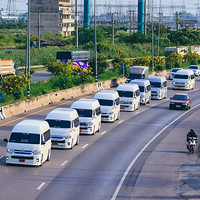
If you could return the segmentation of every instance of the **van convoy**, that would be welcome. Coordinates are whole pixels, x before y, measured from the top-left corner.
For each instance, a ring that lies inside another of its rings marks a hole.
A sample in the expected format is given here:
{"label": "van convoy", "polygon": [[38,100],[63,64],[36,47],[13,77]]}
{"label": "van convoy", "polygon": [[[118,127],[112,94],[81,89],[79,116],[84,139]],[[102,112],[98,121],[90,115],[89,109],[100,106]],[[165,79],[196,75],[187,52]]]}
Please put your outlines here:
{"label": "van convoy", "polygon": [[131,81],[130,80],[129,84],[137,84],[139,86],[140,92],[140,104],[144,104],[144,105],[148,103],[150,103],[151,97],[151,85],[149,81],[150,80],[144,79],[135,79]]}
{"label": "van convoy", "polygon": [[[46,160],[50,160],[51,152],[51,148],[68,149],[72,149],[74,146],[79,144],[79,134],[89,134],[93,135],[101,129],[101,121],[106,122],[113,122],[120,118],[120,111],[133,111],[139,108],[140,104],[149,104],[151,99],[160,99],[167,98],[167,81],[165,77],[159,76],[153,76],[146,79],[137,79],[131,80],[128,84],[126,83],[120,85],[114,90],[103,90],[95,94],[93,98],[87,98],[78,100],[73,103],[70,108],[57,108],[48,113],[44,121],[38,120],[24,120],[14,126],[11,132],[9,140],[5,139],[4,140],[7,144],[6,163],[13,164],[33,165],[38,166],[42,165]],[[183,70],[181,69],[176,72],[173,78],[173,89],[193,89],[195,85],[195,76],[193,70]]]}
{"label": "van convoy", "polygon": [[44,164],[43,163],[47,160],[48,161],[50,160],[51,152],[51,137],[49,124],[45,121],[35,120],[24,120],[19,123],[15,125],[11,132],[11,134],[9,140],[5,139],[3,140],[8,143],[7,144],[6,161],[6,163],[14,164],[33,165],[39,166]]}
{"label": "van convoy", "polygon": [[194,89],[195,85],[195,76],[193,71],[188,69],[184,70],[185,69],[181,70],[180,70],[176,72],[173,78],[172,85],[173,85],[173,89],[182,89],[189,90]]}
{"label": "van convoy", "polygon": [[140,104],[140,93],[139,88],[137,84],[128,84],[124,83],[126,84],[122,84],[117,87],[116,90],[119,94],[120,100],[120,110],[125,111],[133,111],[139,108]]}
{"label": "van convoy", "polygon": [[61,148],[72,149],[74,145],[78,145],[79,143],[79,139],[80,127],[78,114],[76,110],[75,109],[65,108],[58,108],[52,111],[47,115],[45,120],[49,123],[51,133],[52,143],[52,148]]}
{"label": "van convoy", "polygon": [[102,90],[94,95],[94,99],[97,99],[99,101],[101,110],[101,117],[102,121],[113,122],[118,119],[119,119],[120,113],[120,104],[119,95],[117,91],[111,90]]}
{"label": "van convoy", "polygon": [[80,122],[80,133],[83,134],[93,134],[93,135],[98,131],[99,133],[101,126],[101,111],[99,101],[96,99],[81,99],[79,100],[74,102],[71,106],[71,108],[76,109],[78,113]]}
{"label": "van convoy", "polygon": [[167,98],[167,81],[165,77],[159,76],[151,76],[153,77],[149,77],[148,80],[150,81],[151,87],[151,99],[162,99]]}

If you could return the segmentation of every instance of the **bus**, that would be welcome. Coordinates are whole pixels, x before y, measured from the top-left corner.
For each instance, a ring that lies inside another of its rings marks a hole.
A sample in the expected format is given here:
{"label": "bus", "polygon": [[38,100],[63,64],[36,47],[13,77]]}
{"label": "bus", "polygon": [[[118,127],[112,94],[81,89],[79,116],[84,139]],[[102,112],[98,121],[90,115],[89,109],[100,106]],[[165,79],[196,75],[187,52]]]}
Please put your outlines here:
{"label": "bus", "polygon": [[91,57],[90,56],[90,52],[86,51],[63,51],[61,52],[57,52],[56,56],[56,60],[66,63],[71,62],[73,65],[78,66],[82,68],[87,68],[88,64],[88,61],[89,63]]}

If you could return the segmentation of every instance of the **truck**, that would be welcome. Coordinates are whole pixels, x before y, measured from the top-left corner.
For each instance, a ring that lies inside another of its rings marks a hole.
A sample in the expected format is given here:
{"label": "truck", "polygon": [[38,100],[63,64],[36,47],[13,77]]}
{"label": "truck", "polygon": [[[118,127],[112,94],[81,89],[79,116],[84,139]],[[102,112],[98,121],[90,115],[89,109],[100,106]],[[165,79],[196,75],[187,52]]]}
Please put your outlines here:
{"label": "truck", "polygon": [[14,75],[15,73],[15,62],[14,64],[13,60],[0,60],[0,77],[3,77],[9,75]]}
{"label": "truck", "polygon": [[133,66],[131,67],[130,68],[129,73],[129,77],[127,78],[125,83],[129,83],[131,80],[138,79],[147,79],[149,75],[149,67],[145,66]]}

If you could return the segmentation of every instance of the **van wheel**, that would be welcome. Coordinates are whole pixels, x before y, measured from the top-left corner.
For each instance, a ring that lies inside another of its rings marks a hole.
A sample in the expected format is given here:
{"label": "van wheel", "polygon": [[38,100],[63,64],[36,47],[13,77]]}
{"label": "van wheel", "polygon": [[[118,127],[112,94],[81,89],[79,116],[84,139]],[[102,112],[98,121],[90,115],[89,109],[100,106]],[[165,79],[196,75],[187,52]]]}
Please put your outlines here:
{"label": "van wheel", "polygon": [[79,136],[77,136],[76,146],[77,145],[79,145]]}
{"label": "van wheel", "polygon": [[72,141],[70,149],[73,149],[73,138]]}
{"label": "van wheel", "polygon": [[47,159],[47,161],[50,161],[51,154],[51,150],[49,148]]}
{"label": "van wheel", "polygon": [[41,160],[40,166],[44,165],[43,164],[43,155],[42,153]]}

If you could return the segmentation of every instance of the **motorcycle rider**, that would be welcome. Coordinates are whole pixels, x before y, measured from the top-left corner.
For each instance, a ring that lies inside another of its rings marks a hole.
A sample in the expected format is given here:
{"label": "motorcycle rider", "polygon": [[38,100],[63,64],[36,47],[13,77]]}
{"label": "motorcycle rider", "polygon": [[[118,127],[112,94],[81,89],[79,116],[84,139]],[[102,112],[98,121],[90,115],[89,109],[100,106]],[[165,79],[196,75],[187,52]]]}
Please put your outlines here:
{"label": "motorcycle rider", "polygon": [[195,129],[190,129],[190,130],[187,134],[187,140],[186,138],[187,142],[189,141],[189,137],[194,137],[197,143],[197,135],[194,130]]}

